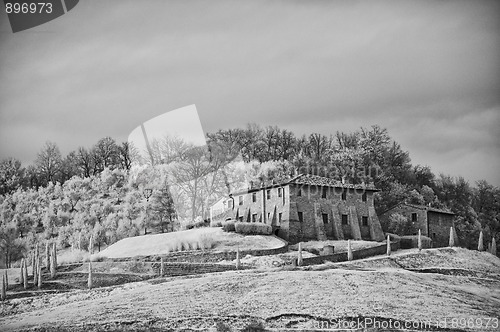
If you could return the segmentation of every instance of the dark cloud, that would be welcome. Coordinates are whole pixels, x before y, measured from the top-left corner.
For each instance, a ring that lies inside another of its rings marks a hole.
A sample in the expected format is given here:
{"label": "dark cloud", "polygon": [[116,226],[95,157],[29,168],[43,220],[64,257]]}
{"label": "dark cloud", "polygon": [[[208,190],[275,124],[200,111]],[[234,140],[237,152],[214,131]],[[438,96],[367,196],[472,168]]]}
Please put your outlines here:
{"label": "dark cloud", "polygon": [[272,1],[189,1],[108,1],[82,2],[68,14],[47,24],[25,32],[12,34],[3,16],[0,26],[0,157],[15,156],[26,162],[32,161],[45,140],[54,140],[65,153],[81,145],[88,146],[107,134],[121,141],[141,122],[168,111],[195,103],[205,130],[242,126],[249,122],[280,125],[298,133],[348,131],[375,123],[388,128],[391,135],[410,151],[414,162],[429,165],[436,171],[465,176],[472,181],[483,177],[498,185],[500,104],[499,28],[500,4],[494,1]]}

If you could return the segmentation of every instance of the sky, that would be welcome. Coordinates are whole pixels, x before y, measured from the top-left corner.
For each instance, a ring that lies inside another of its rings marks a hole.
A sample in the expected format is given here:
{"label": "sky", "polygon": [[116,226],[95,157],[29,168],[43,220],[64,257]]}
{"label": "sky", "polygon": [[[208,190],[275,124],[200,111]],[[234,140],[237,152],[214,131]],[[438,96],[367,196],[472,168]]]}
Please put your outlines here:
{"label": "sky", "polygon": [[413,164],[429,165],[434,172],[464,177],[472,183],[482,178],[500,187],[500,1],[386,1],[254,0],[250,1],[82,0],[72,11],[50,22],[22,32],[12,33],[5,12],[0,12],[0,158],[15,157],[26,165],[31,164],[46,141],[56,142],[64,155],[80,146],[90,147],[103,137],[110,136],[121,143],[140,124],[165,112],[195,104],[205,132],[244,126],[248,123],[279,126],[293,131],[297,134],[349,132],[376,124],[388,129],[389,134],[409,152]]}

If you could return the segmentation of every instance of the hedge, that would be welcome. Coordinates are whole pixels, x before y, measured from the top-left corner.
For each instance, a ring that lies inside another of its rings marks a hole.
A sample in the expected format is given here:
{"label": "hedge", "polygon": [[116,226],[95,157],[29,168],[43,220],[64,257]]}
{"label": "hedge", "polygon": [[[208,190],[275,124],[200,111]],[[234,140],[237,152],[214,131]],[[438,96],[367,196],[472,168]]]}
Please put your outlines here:
{"label": "hedge", "polygon": [[[401,236],[400,241],[400,248],[403,249],[418,248],[418,235],[408,235],[406,236]],[[432,239],[428,237],[422,235],[421,237],[422,243],[422,248],[431,248],[432,246]]]}
{"label": "hedge", "polygon": [[225,232],[235,232],[235,222],[232,220],[228,221],[226,221],[222,223],[222,227]]}
{"label": "hedge", "polygon": [[271,235],[272,233],[272,227],[269,225],[261,223],[260,223],[239,222],[234,224],[235,226],[235,231],[238,233],[248,235]]}

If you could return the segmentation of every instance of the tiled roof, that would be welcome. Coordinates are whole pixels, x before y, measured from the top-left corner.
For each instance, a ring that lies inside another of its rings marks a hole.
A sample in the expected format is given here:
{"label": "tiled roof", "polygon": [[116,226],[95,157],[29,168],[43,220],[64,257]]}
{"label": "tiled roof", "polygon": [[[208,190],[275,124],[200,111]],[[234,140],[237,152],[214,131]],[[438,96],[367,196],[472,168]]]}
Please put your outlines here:
{"label": "tiled roof", "polygon": [[343,183],[340,181],[325,177],[315,175],[305,174],[301,174],[286,182],[289,183],[316,186],[324,186],[340,188],[361,189],[366,190],[379,191],[371,184],[353,184]]}
{"label": "tiled roof", "polygon": [[339,188],[362,189],[362,190],[379,191],[371,184],[367,185],[363,184],[353,184],[343,183],[339,181],[333,179],[315,175],[304,174],[300,174],[292,178],[286,179],[281,179],[269,181],[256,183],[251,183],[250,188],[233,192],[233,194],[240,194],[248,192],[255,191],[268,188],[278,187],[290,184],[306,185],[315,186],[323,186]]}
{"label": "tiled roof", "polygon": [[386,211],[385,210],[382,214],[393,209],[394,208],[398,206],[403,205],[417,209],[422,210],[439,213],[454,215],[454,213],[448,210],[440,209],[435,208],[424,205],[413,204],[402,202],[394,206]]}

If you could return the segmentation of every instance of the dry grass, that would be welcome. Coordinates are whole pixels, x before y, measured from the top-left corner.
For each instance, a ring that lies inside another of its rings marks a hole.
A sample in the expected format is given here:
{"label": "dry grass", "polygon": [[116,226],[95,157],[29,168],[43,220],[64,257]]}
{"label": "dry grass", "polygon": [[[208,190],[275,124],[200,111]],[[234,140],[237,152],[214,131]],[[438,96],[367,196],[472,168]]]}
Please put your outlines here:
{"label": "dry grass", "polygon": [[222,251],[229,250],[235,250],[238,246],[241,250],[254,249],[260,249],[280,247],[283,243],[273,237],[257,235],[253,236],[245,236],[240,234],[223,232],[222,228],[215,228],[207,227],[169,233],[139,236],[124,239],[112,245],[99,253],[100,257],[118,258],[127,257],[155,255],[162,255],[177,251],[214,249]]}
{"label": "dry grass", "polygon": [[[150,322],[163,328],[207,330],[215,325],[212,317],[219,317],[234,330],[240,330],[245,316],[265,321],[265,327],[284,328],[288,314],[293,323],[290,327],[309,330],[317,320],[352,317],[377,317],[411,322],[416,320],[449,321],[465,318],[485,324],[493,318],[498,318],[498,311],[500,295],[500,280],[460,277],[430,273],[415,273],[400,269],[359,270],[331,269],[324,271],[242,271],[213,274],[192,278],[172,278],[160,283],[149,284],[144,282],[134,283],[109,289],[52,295],[9,304],[4,307],[8,314],[0,319],[0,324],[6,331],[12,329],[27,329],[34,326],[49,328],[81,326],[90,321],[100,324],[119,321],[128,322]],[[487,266],[500,264],[498,258],[457,250],[458,262],[463,258],[467,261],[483,259],[482,265]],[[462,331],[495,331],[491,326],[469,328],[465,327]],[[444,252],[442,256],[451,258],[456,254]]]}
{"label": "dry grass", "polygon": [[70,250],[66,250],[58,251],[57,261],[58,265],[61,265],[75,263],[80,263],[83,261],[88,261],[90,256],[89,252],[82,250],[81,250],[76,249],[72,251]]}

